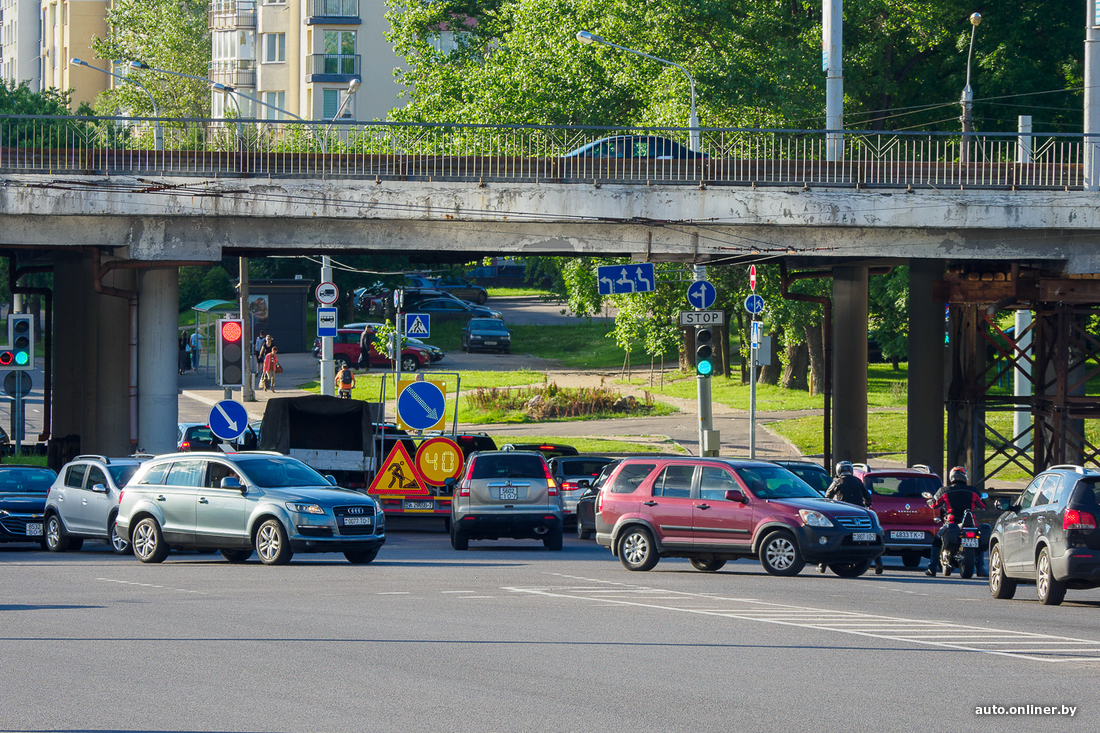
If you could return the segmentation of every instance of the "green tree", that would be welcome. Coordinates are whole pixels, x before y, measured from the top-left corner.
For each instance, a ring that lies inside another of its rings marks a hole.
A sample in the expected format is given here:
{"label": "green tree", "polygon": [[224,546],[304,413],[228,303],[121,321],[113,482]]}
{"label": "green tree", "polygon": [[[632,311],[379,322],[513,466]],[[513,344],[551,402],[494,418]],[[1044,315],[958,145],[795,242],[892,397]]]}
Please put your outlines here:
{"label": "green tree", "polygon": [[899,361],[907,359],[908,349],[908,283],[909,269],[907,265],[894,268],[885,275],[871,277],[869,283],[869,307],[870,335],[880,347],[884,358],[892,363],[894,370],[898,368]]}
{"label": "green tree", "polygon": [[[107,60],[142,61],[152,67],[204,77],[208,76],[208,65],[211,59],[211,38],[208,26],[209,1],[205,0],[116,0],[107,12],[108,32],[106,37],[93,39],[93,49],[97,58]],[[146,87],[157,101],[162,117],[207,118],[210,113],[210,87],[206,83],[151,71],[132,69],[121,73],[128,73]],[[134,85],[122,83],[102,94],[96,105],[97,110],[106,114],[125,112],[134,116],[153,116],[153,110],[148,96]]]}

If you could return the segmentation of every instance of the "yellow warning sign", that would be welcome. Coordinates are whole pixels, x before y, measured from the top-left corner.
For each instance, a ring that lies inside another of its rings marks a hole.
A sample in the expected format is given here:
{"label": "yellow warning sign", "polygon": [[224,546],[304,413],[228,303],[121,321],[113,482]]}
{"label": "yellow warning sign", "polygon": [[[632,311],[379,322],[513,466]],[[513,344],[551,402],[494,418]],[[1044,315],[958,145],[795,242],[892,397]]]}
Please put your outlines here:
{"label": "yellow warning sign", "polygon": [[411,458],[401,442],[396,442],[368,489],[368,494],[405,495],[429,495],[430,493],[415,467]]}

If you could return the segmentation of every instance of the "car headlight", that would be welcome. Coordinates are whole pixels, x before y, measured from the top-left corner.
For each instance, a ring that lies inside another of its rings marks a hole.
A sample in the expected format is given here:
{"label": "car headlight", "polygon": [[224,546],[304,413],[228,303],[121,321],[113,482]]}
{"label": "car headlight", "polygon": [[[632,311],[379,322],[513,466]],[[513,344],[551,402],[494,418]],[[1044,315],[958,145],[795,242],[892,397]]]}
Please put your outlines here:
{"label": "car headlight", "polygon": [[308,503],[304,503],[288,502],[286,505],[289,510],[299,513],[307,514],[317,514],[321,515],[325,514],[325,510],[316,504]]}
{"label": "car headlight", "polygon": [[816,527],[829,527],[833,526],[833,522],[828,517],[822,513],[814,510],[809,510],[803,509],[798,512],[804,524],[804,525]]}
{"label": "car headlight", "polygon": [[9,512],[8,512],[4,510],[0,510],[0,518],[9,516]]}

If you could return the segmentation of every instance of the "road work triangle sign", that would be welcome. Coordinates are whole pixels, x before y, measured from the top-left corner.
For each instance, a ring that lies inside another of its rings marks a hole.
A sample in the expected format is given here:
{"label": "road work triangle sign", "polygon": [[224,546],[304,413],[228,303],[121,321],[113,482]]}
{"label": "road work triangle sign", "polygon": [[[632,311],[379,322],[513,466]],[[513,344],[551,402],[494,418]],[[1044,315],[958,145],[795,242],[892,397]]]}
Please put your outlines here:
{"label": "road work triangle sign", "polygon": [[426,336],[430,333],[423,317],[419,315],[412,317],[412,321],[407,324],[407,336]]}
{"label": "road work triangle sign", "polygon": [[412,496],[417,495],[426,495],[430,493],[415,467],[414,463],[402,443],[397,442],[378,471],[368,490],[368,494]]}

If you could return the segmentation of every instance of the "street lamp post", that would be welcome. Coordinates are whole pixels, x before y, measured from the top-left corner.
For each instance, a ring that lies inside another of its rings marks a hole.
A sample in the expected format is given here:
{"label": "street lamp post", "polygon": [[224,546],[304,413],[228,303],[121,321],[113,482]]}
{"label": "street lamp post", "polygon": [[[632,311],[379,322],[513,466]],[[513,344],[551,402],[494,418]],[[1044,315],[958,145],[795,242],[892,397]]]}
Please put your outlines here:
{"label": "street lamp post", "polygon": [[[153,96],[146,87],[139,82],[126,76],[116,74],[108,70],[93,66],[88,63],[77,58],[70,59],[71,64],[84,67],[95,70],[134,85],[141,89],[147,94],[153,107],[154,117],[159,118],[160,114],[159,109]],[[159,151],[163,150],[163,134],[159,119],[154,122],[155,128],[155,150]]]}
{"label": "street lamp post", "polygon": [[610,42],[596,34],[582,30],[576,34],[577,40],[584,44],[601,44],[632,53],[677,68],[683,72],[689,81],[691,100],[690,99],[689,136],[691,150],[698,152],[700,145],[698,123],[696,112],[695,87],[693,78],[686,68],[679,64]]}
{"label": "street lamp post", "polygon": [[968,162],[969,158],[967,141],[972,128],[972,117],[973,91],[970,84],[972,54],[976,29],[983,17],[977,12],[973,12],[969,18],[972,28],[968,54],[966,82],[960,101],[962,109],[961,121],[963,133],[962,162]]}

